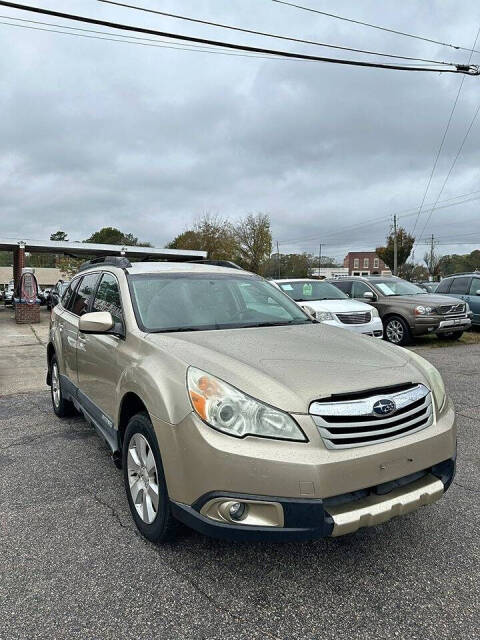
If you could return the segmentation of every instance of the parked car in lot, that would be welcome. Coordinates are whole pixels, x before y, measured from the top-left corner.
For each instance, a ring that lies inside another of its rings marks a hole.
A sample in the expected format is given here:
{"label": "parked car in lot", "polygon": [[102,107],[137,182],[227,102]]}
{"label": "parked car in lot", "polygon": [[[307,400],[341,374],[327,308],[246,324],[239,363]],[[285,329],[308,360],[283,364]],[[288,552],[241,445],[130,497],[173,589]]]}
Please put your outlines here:
{"label": "parked car in lot", "polygon": [[317,322],[274,285],[246,271],[202,264],[139,262],[132,264],[123,257],[88,262],[72,280],[63,298],[52,311],[47,357],[53,409],[60,418],[77,408],[110,445],[117,465],[121,465],[130,512],[139,530],[154,543],[170,537],[178,520],[205,534],[236,540],[289,540],[342,535],[386,520],[438,500],[450,485],[455,471],[456,433],[453,407],[438,371],[417,354]]}
{"label": "parked car in lot", "polygon": [[381,338],[383,334],[383,326],[378,312],[375,308],[360,301],[351,300],[347,295],[328,282],[311,279],[286,279],[273,281],[278,287],[320,322],[347,329],[357,333]]}
{"label": "parked car in lot", "polygon": [[14,302],[14,283],[12,279],[5,288],[3,293],[3,297],[4,305],[7,306],[13,306]]}
{"label": "parked car in lot", "polygon": [[467,304],[447,296],[428,293],[416,285],[396,277],[361,277],[355,276],[330,281],[352,298],[363,300],[376,307],[383,322],[385,340],[397,345],[407,345],[412,337],[433,333],[444,339],[455,340],[459,339],[465,330],[471,327],[470,311]]}
{"label": "parked car in lot", "polygon": [[413,283],[415,284],[422,289],[429,293],[436,293],[439,282],[432,282],[426,281],[428,282],[417,282]]}
{"label": "parked car in lot", "polygon": [[437,292],[458,298],[468,304],[472,313],[472,326],[476,328],[480,327],[480,271],[457,274],[447,277],[440,282],[438,287]]}
{"label": "parked car in lot", "polygon": [[47,309],[50,310],[56,306],[60,300],[63,294],[66,290],[70,282],[68,281],[59,280],[51,290],[47,299],[46,302]]}

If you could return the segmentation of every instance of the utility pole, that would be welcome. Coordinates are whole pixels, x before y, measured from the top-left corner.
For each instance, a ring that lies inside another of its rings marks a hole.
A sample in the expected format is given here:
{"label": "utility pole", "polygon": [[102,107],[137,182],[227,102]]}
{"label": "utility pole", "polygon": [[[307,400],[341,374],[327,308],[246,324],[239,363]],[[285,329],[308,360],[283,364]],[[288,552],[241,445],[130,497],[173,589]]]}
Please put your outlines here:
{"label": "utility pole", "polygon": [[430,270],[431,280],[433,280],[434,275],[433,270],[434,272],[434,234],[431,235],[430,256]]}
{"label": "utility pole", "polygon": [[394,267],[393,271],[395,276],[397,275],[398,259],[397,233],[397,216],[395,213],[393,217],[394,229]]}
{"label": "utility pole", "polygon": [[319,244],[318,264],[318,266],[319,271],[318,276],[320,280],[321,270],[321,266],[322,250],[322,246],[324,246],[323,244]]}
{"label": "utility pole", "polygon": [[278,279],[280,279],[281,275],[280,258],[279,247],[279,243],[278,241],[276,242],[277,248],[277,263]]}

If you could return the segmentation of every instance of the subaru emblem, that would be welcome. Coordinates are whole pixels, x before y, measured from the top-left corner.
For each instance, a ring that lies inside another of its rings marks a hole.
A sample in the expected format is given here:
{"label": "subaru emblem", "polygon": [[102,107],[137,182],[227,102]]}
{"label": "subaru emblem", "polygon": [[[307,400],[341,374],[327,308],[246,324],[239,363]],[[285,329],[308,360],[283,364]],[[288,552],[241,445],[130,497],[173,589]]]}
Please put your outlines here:
{"label": "subaru emblem", "polygon": [[388,399],[381,399],[376,402],[373,406],[373,413],[380,417],[388,416],[396,411],[396,405],[392,400]]}

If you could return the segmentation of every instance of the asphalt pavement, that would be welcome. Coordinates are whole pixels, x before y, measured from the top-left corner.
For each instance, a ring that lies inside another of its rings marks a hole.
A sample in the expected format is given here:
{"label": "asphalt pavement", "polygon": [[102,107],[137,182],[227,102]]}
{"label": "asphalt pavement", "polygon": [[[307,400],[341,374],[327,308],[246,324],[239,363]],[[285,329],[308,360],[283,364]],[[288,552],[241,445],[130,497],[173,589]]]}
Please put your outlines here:
{"label": "asphalt pavement", "polygon": [[457,409],[459,433],[458,472],[453,486],[440,502],[388,523],[341,538],[294,544],[237,544],[209,539],[193,532],[184,532],[175,543],[156,547],[139,536],[130,517],[120,472],[113,466],[107,448],[81,417],[60,421],[52,412],[47,390],[5,394],[0,400],[0,639],[174,639],[184,640],[331,639],[478,639],[480,635],[480,437],[480,345],[418,350],[440,368]]}

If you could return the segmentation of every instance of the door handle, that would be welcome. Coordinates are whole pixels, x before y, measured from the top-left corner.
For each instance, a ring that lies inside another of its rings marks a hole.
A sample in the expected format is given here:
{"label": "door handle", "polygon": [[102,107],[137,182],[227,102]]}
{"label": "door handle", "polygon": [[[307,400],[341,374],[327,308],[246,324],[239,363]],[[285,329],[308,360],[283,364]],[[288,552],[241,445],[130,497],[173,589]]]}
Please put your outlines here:
{"label": "door handle", "polygon": [[63,331],[63,326],[60,325],[59,328],[59,332],[62,333]]}

